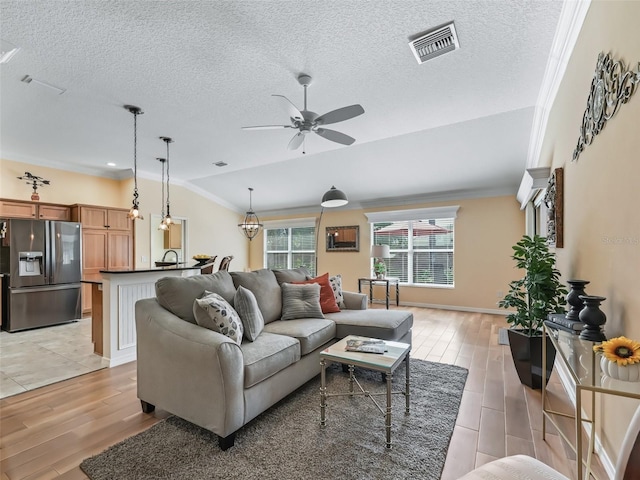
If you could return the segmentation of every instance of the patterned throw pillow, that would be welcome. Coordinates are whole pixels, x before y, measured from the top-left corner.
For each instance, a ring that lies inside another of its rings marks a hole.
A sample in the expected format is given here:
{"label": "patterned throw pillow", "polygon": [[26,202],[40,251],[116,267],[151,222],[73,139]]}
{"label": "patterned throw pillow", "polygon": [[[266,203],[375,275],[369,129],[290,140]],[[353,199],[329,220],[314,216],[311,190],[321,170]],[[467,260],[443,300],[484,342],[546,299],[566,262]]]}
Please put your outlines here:
{"label": "patterned throw pillow", "polygon": [[282,283],[282,320],[289,320],[305,318],[314,318],[319,319],[324,318],[320,305],[320,285],[316,283],[304,284],[298,284]]}
{"label": "patterned throw pillow", "polygon": [[200,298],[195,300],[193,308],[194,316],[198,325],[220,333],[228,337],[240,345],[242,340],[243,332],[243,326],[238,314],[234,309],[224,298],[217,294],[205,290],[204,295]]}
{"label": "patterned throw pillow", "polygon": [[334,296],[337,304],[340,309],[345,309],[346,307],[344,300],[342,286],[342,278],[340,274],[338,274],[329,278],[329,282],[333,291]]}
{"label": "patterned throw pillow", "polygon": [[303,284],[316,283],[321,286],[320,295],[320,303],[323,314],[328,313],[335,313],[340,311],[334,296],[332,287],[329,281],[329,274],[327,273],[314,278],[309,277],[304,281],[294,281],[289,283],[296,284]]}
{"label": "patterned throw pillow", "polygon": [[258,336],[262,331],[264,327],[264,319],[257,302],[255,295],[249,290],[240,285],[237,290],[234,299],[235,308],[242,322],[244,329],[244,337],[251,342],[255,341]]}

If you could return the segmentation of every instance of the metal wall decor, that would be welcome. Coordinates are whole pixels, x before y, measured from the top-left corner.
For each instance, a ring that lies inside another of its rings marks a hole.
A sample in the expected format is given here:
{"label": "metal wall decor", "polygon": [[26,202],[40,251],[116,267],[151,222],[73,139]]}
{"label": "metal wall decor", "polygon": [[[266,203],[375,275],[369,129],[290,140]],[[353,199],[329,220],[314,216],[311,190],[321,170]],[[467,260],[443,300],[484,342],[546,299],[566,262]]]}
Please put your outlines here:
{"label": "metal wall decor", "polygon": [[548,209],[547,226],[547,242],[551,247],[563,248],[563,168],[556,168],[551,175],[546,191],[544,202]]}
{"label": "metal wall decor", "polygon": [[42,177],[34,175],[29,172],[25,172],[24,176],[16,177],[21,180],[26,180],[26,184],[30,185],[32,187],[33,191],[31,198],[32,201],[39,201],[40,197],[36,189],[41,186],[50,185],[50,181],[45,179]]}
{"label": "metal wall decor", "polygon": [[637,71],[627,70],[622,60],[614,60],[611,55],[601,52],[598,56],[597,64],[581,126],[579,139],[573,154],[572,161],[576,161],[586,145],[590,145],[595,137],[604,127],[607,121],[616,114],[621,105],[628,102],[640,81],[640,62],[638,62]]}

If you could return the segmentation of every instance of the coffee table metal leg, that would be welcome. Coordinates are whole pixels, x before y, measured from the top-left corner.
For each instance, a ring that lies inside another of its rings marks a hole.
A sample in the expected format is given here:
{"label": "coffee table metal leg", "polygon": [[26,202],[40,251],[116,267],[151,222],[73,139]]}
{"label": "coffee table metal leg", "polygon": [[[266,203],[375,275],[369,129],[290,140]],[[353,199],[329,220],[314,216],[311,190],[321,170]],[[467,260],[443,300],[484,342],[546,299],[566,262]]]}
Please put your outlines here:
{"label": "coffee table metal leg", "polygon": [[386,437],[386,448],[392,448],[391,439],[391,414],[392,382],[392,373],[386,373],[387,392],[386,390],[387,403],[385,419]]}
{"label": "coffee table metal leg", "polygon": [[405,358],[406,374],[405,394],[406,408],[405,413],[408,414],[410,413],[410,356],[408,352]]}
{"label": "coffee table metal leg", "polygon": [[325,418],[326,400],[326,363],[324,359],[320,360],[321,372],[321,385],[320,389],[321,403],[321,414],[320,425],[324,427],[326,424]]}
{"label": "coffee table metal leg", "polygon": [[354,388],[354,368],[353,364],[348,366],[349,372],[349,388],[350,396],[353,396]]}

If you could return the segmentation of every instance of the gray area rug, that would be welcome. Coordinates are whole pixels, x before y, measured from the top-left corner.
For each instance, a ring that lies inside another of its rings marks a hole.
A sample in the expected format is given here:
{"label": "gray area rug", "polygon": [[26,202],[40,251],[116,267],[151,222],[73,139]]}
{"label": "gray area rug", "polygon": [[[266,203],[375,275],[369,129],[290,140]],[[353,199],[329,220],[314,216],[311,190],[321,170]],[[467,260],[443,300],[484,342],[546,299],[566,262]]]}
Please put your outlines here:
{"label": "gray area rug", "polygon": [[[465,368],[411,359],[411,414],[404,414],[404,395],[393,395],[392,434],[393,449],[385,449],[384,417],[368,397],[329,397],[326,428],[319,427],[320,404],[318,376],[271,408],[237,432],[235,446],[224,452],[219,449],[216,435],[176,417],[171,417],[83,462],[79,467],[93,480],[120,479],[275,479],[285,480],[316,479],[440,479],[468,372]],[[348,391],[348,376],[335,364],[327,369],[328,392]],[[364,387],[374,391],[384,391],[385,386],[379,373],[356,369],[356,375]],[[394,390],[404,390],[404,366],[400,366],[394,375]],[[377,401],[385,403],[385,396],[379,396]]]}

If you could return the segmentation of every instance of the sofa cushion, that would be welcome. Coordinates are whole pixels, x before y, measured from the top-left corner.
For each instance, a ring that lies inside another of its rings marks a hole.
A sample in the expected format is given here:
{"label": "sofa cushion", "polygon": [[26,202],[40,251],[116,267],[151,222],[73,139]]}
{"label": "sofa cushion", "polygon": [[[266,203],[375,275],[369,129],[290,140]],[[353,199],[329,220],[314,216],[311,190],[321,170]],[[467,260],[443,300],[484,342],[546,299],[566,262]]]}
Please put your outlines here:
{"label": "sofa cushion", "polygon": [[217,293],[232,305],[236,289],[234,286],[232,278],[227,271],[221,271],[210,275],[196,275],[188,277],[167,277],[159,279],[155,285],[156,297],[160,305],[175,315],[182,319],[195,324],[196,322],[193,312],[193,308],[195,299],[202,297],[205,290]]}
{"label": "sofa cushion", "polygon": [[252,291],[256,299],[264,319],[265,324],[280,319],[282,308],[281,290],[274,273],[270,270],[266,269],[262,269],[250,272],[231,272],[231,277],[236,288],[242,286]]}
{"label": "sofa cushion", "polygon": [[329,281],[337,304],[340,309],[346,308],[344,301],[342,285],[342,278],[340,274],[333,276],[329,277]]}
{"label": "sofa cushion", "polygon": [[275,321],[265,326],[264,332],[290,336],[297,339],[300,343],[300,349],[301,355],[306,355],[321,346],[335,338],[336,329],[335,322],[325,319],[296,319],[298,320]]}
{"label": "sofa cushion", "polygon": [[193,309],[194,316],[198,325],[222,334],[230,338],[240,345],[243,335],[243,326],[239,316],[233,307],[222,297],[216,293],[206,291],[204,297],[194,300]]}
{"label": "sofa cushion", "polygon": [[248,388],[266,379],[290,365],[300,360],[300,344],[295,338],[283,335],[278,335],[263,331],[261,335],[253,342],[246,342],[240,345],[240,349],[242,350],[244,363],[244,387]]}
{"label": "sofa cushion", "polygon": [[249,341],[254,341],[264,328],[264,319],[260,310],[254,294],[243,286],[239,286],[234,297],[234,306],[242,322],[244,329],[244,336]]}
{"label": "sofa cushion", "polygon": [[294,269],[280,269],[282,270],[274,269],[273,271],[279,284],[303,281],[307,279],[310,273],[306,267],[301,267]]}
{"label": "sofa cushion", "polygon": [[413,322],[413,314],[407,311],[398,310],[368,309],[366,310],[343,310],[338,313],[327,314],[326,318],[333,320],[336,324],[336,338],[342,338],[349,335],[355,335],[386,340],[397,340],[403,337],[411,329]]}
{"label": "sofa cushion", "polygon": [[304,284],[296,284],[284,283],[281,285],[282,293],[282,320],[288,320],[304,318],[324,318],[320,305],[320,285],[316,283]]}
{"label": "sofa cushion", "polygon": [[326,273],[320,276],[303,281],[290,282],[293,284],[303,284],[316,283],[320,285],[320,304],[322,313],[334,313],[340,311],[335,299],[332,288],[329,282],[329,274]]}

